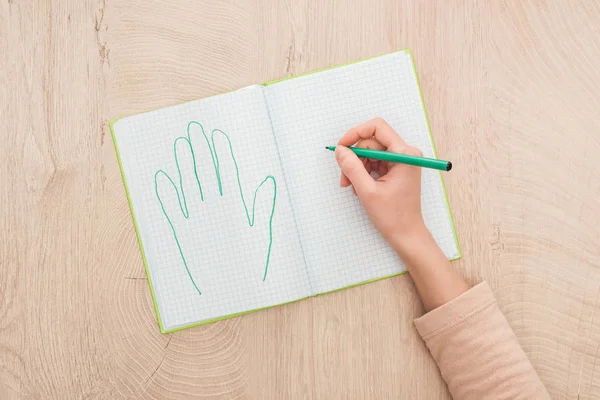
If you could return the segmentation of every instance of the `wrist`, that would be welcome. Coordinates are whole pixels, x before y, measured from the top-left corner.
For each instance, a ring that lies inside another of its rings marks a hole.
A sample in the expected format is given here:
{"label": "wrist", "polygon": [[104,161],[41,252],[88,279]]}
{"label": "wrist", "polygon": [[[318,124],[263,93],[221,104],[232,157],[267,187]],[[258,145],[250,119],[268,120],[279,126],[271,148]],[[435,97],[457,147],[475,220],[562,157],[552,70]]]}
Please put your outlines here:
{"label": "wrist", "polygon": [[391,245],[397,253],[403,259],[413,251],[419,251],[425,246],[430,242],[435,242],[424,222],[422,220],[406,228],[399,230],[393,234],[389,241]]}

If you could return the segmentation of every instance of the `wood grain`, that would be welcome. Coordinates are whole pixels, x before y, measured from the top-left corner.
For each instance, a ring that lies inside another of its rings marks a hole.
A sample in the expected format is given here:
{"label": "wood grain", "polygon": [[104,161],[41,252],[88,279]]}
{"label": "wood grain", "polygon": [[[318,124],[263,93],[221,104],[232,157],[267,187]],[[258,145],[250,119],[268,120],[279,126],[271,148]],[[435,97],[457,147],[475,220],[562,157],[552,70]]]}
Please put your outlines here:
{"label": "wood grain", "polygon": [[425,2],[383,0],[313,1],[82,0],[0,0],[0,208],[0,399],[233,398],[314,399],[355,398],[446,398],[450,397],[436,367],[416,333],[411,320],[423,312],[409,276],[403,276],[174,334],[159,334],[108,126],[109,120],[239,88],[248,85],[405,48],[413,50],[439,154],[456,165],[445,181],[465,258],[453,264],[472,282],[488,279],[509,322],[551,394],[556,399],[600,399],[600,169],[597,158],[600,153],[600,3],[593,0],[551,1]]}

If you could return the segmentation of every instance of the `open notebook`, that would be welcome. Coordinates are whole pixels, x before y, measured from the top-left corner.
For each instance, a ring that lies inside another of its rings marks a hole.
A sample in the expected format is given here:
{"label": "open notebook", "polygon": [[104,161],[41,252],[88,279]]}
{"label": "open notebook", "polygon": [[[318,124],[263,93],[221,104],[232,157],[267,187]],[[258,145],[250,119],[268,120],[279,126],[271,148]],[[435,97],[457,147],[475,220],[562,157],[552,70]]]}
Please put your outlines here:
{"label": "open notebook", "polygon": [[[383,117],[410,144],[420,148],[426,157],[436,157],[410,51],[402,51],[339,67],[280,81],[246,87],[236,91],[114,121],[111,126],[161,331],[169,332],[399,274],[405,271],[401,261],[371,225],[358,200],[350,190],[339,188],[339,172],[333,153],[323,148],[334,143],[351,127],[377,116]],[[422,207],[426,224],[449,260],[459,258],[460,253],[440,173],[423,169]]]}

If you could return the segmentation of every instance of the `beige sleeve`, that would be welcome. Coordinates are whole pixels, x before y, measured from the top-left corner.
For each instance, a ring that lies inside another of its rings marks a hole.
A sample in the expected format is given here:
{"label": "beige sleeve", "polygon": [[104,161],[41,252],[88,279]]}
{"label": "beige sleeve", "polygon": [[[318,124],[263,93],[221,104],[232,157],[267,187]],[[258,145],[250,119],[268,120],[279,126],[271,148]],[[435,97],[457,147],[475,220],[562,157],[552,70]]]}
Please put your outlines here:
{"label": "beige sleeve", "polygon": [[433,356],[452,395],[455,400],[470,399],[549,399],[548,394],[502,313],[488,284],[484,282],[472,288],[458,297],[415,320],[417,329]]}

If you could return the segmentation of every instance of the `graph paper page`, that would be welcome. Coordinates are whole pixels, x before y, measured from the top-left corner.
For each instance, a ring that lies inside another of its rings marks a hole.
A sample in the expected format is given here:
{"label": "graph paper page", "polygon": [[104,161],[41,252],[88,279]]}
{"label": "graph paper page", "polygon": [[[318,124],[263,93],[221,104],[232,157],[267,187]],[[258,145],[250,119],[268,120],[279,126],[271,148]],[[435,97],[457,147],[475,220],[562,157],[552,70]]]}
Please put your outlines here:
{"label": "graph paper page", "polygon": [[219,317],[287,302],[308,296],[311,292],[290,201],[270,123],[262,86],[252,86],[237,91],[123,119],[113,124],[115,138],[159,313],[164,331]]}
{"label": "graph paper page", "polygon": [[[339,188],[339,170],[332,153],[323,147],[336,144],[340,137],[352,127],[377,116],[384,118],[409,144],[418,147],[428,157],[435,157],[410,55],[402,51],[369,60],[280,82],[266,87],[266,96],[275,135],[287,180],[310,278],[314,292],[321,293],[401,272],[405,269],[400,260],[372,226],[360,204],[349,188]],[[422,169],[422,207],[425,221],[446,256],[451,259],[459,255],[439,173],[432,170]]]}

